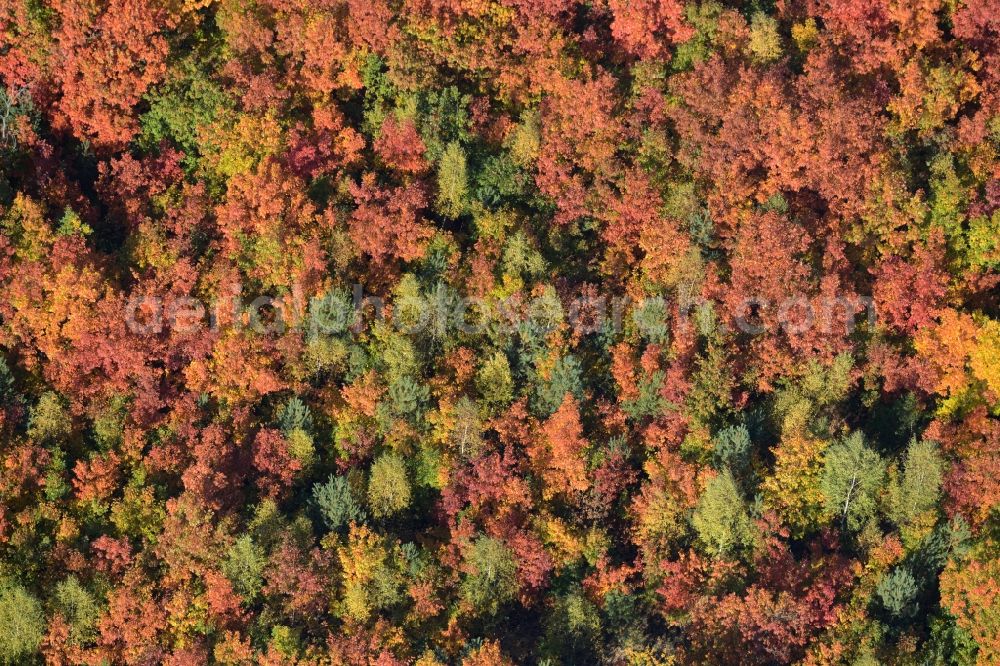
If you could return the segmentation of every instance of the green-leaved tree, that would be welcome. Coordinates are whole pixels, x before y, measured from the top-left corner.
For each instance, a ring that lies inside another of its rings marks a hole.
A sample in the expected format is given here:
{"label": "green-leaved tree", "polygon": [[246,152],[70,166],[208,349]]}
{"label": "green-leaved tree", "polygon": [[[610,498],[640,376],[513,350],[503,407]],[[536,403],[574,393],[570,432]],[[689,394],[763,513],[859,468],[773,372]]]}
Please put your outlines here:
{"label": "green-leaved tree", "polygon": [[885,464],[879,455],[867,447],[861,432],[855,432],[828,448],[824,457],[824,467],[820,487],[824,497],[825,511],[828,517],[838,521],[852,532],[860,529],[876,514],[878,493],[885,477]]}

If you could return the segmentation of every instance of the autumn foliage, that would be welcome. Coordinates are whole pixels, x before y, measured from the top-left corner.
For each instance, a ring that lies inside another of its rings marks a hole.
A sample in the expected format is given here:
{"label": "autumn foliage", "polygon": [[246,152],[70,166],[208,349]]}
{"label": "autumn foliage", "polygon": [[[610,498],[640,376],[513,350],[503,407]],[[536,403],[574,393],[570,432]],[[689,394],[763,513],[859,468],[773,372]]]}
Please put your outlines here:
{"label": "autumn foliage", "polygon": [[1000,662],[1000,8],[998,0],[0,0],[0,664],[262,664],[422,666],[749,664],[992,664]]}

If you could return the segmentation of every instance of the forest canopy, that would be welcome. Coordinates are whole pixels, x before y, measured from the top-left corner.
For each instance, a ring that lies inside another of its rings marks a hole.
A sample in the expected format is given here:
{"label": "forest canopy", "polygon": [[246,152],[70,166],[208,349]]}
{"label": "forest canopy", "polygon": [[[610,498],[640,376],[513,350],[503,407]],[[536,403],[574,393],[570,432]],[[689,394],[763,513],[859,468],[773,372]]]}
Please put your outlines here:
{"label": "forest canopy", "polygon": [[661,666],[690,664],[953,665],[1000,663],[1000,0],[0,0],[0,664],[93,665]]}

